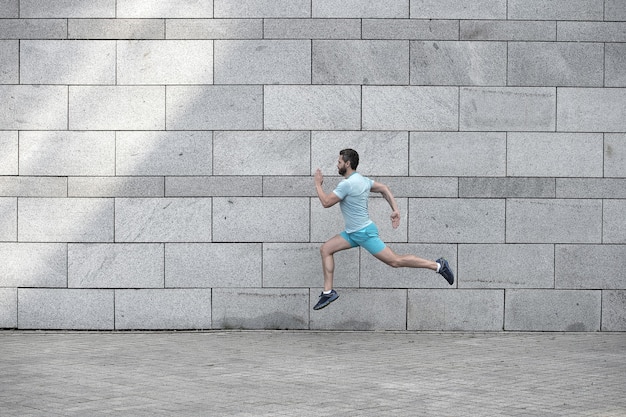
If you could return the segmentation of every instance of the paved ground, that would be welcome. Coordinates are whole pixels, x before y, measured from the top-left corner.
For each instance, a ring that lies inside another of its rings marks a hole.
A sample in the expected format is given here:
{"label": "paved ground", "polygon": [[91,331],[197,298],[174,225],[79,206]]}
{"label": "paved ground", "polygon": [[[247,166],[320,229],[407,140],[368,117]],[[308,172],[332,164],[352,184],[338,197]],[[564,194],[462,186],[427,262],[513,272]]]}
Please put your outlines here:
{"label": "paved ground", "polygon": [[79,332],[34,332],[0,331],[0,416],[87,416],[110,415],[137,416],[496,416],[626,416],[626,333],[444,333],[346,332],[117,332],[101,333]]}

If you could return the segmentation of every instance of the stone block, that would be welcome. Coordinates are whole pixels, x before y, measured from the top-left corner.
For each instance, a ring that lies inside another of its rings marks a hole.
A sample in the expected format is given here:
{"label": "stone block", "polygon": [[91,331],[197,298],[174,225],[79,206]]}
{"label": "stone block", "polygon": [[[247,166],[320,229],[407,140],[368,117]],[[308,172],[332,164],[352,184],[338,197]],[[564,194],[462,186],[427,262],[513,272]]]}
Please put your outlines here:
{"label": "stone block", "polygon": [[380,39],[433,40],[458,40],[459,23],[455,20],[424,20],[402,19],[363,19],[362,26],[362,39]]}
{"label": "stone block", "polygon": [[[619,44],[605,44],[605,58],[606,62],[605,75],[605,87],[626,87],[626,43],[621,43]],[[625,26],[625,32],[626,30],[626,24]]]}
{"label": "stone block", "polygon": [[[288,288],[293,287],[322,289],[323,285],[323,273],[320,252],[321,243],[265,243],[263,247],[263,287],[274,288]],[[335,269],[334,282],[336,286],[345,287],[359,287],[359,250],[348,250],[339,252],[334,255],[335,263]]]}
{"label": "stone block", "polygon": [[312,132],[311,141],[311,176],[319,167],[324,175],[331,176],[337,175],[337,163],[341,149],[350,148],[355,149],[359,154],[360,161],[357,170],[366,176],[378,175],[399,176],[408,176],[408,163],[409,137],[407,132],[395,131],[384,131],[370,132],[355,131],[351,132]]}
{"label": "stone block", "polygon": [[308,175],[310,171],[310,133],[297,131],[275,132],[216,132],[213,141],[213,175],[237,175],[242,173],[242,167],[245,175]]}
{"label": "stone block", "polygon": [[0,329],[17,328],[17,288],[0,288]]}
{"label": "stone block", "polygon": [[619,331],[621,332],[626,331],[626,291],[622,290],[617,291],[602,291],[602,331]]}
{"label": "stone block", "polygon": [[114,204],[113,199],[65,198],[26,198],[20,200],[18,209],[19,221],[18,233],[20,242],[112,242],[114,237]]}
{"label": "stone block", "polygon": [[21,39],[67,39],[67,19],[3,19],[3,25],[0,25],[0,39],[12,39],[16,40]]}
{"label": "stone block", "polygon": [[462,20],[460,23],[460,40],[467,40],[511,41],[556,41],[557,31],[557,23],[553,21],[525,21],[503,20]]}
{"label": "stone block", "polygon": [[307,86],[303,85],[291,86],[281,86],[269,85],[264,87],[264,128],[270,130],[359,130],[361,126],[361,86]]}
{"label": "stone block", "polygon": [[311,43],[307,40],[216,40],[214,56],[215,64],[215,84],[311,84]]}
{"label": "stone block", "polygon": [[165,34],[167,39],[259,39],[263,38],[263,19],[166,19],[166,30]]}
{"label": "stone block", "polygon": [[[459,256],[458,265],[459,272],[457,276],[459,288],[502,288],[506,289],[513,288],[554,288],[555,283],[554,278],[554,245],[548,244],[477,244],[461,244],[458,249]],[[493,267],[492,262],[499,264],[496,272]]]}
{"label": "stone block", "polygon": [[258,176],[225,176],[221,177],[211,176],[193,177],[185,176],[183,177],[169,177],[165,178],[165,196],[170,197],[207,197],[220,196],[222,197],[229,196],[259,197],[264,195],[263,179]]}
{"label": "stone block", "polygon": [[409,46],[406,41],[388,40],[321,40],[313,41],[312,54],[312,83],[317,84],[348,84],[371,85],[407,85],[409,81],[409,75],[406,70],[409,63]]}
{"label": "stone block", "polygon": [[[332,305],[322,310],[315,311],[311,310],[310,317],[310,329],[315,330],[406,330],[407,289],[345,289],[337,288],[340,297]],[[311,290],[310,299],[310,310],[317,303],[319,294],[318,290]]]}
{"label": "stone block", "polygon": [[142,329],[153,330],[165,329],[170,330],[194,330],[211,329],[211,290],[207,289],[142,289],[138,290],[115,290],[115,329],[120,330]]}
{"label": "stone block", "polygon": [[606,0],[604,5],[605,9],[605,20],[626,21],[626,3],[620,0]]}
{"label": "stone block", "polygon": [[0,84],[15,84],[19,83],[19,42],[15,40],[0,40]]}
{"label": "stone block", "polygon": [[68,128],[68,86],[34,85],[0,85],[0,97],[4,97],[0,102],[0,129],[5,130],[64,130]]}
{"label": "stone block", "polygon": [[[401,221],[398,228],[393,229],[390,217],[391,215],[391,209],[388,203],[380,194],[373,193],[370,195],[378,198],[370,198],[369,203],[369,212],[371,220],[375,222],[379,231],[379,234],[383,241],[388,242],[402,242],[406,243],[408,239],[407,233],[408,217],[408,199],[404,198],[395,198],[401,215]],[[312,203],[317,205],[315,201]],[[339,232],[344,229],[336,231]]]}
{"label": "stone block", "polygon": [[165,19],[68,19],[68,26],[67,35],[68,39],[110,39],[114,40],[121,39],[163,39],[165,32]]}
{"label": "stone block", "polygon": [[556,288],[563,289],[626,289],[626,276],[622,273],[626,268],[626,245],[556,245],[555,256],[555,262],[556,272],[555,276]]}
{"label": "stone block", "polygon": [[311,0],[214,0],[215,18],[307,18],[311,17]]}
{"label": "stone block", "polygon": [[213,12],[214,0],[181,0],[174,3],[167,0],[117,0],[117,15],[114,17],[121,18],[213,18]]}
{"label": "stone block", "polygon": [[314,179],[310,176],[266,176],[262,178],[262,195],[268,197],[317,197],[317,196],[314,186]]}
{"label": "stone block", "polygon": [[504,243],[505,235],[505,201],[501,199],[409,199],[409,242],[460,243]]}
{"label": "stone block", "polygon": [[602,233],[602,200],[536,199],[511,199],[507,201],[506,214],[506,243],[601,243]]}
{"label": "stone block", "polygon": [[605,88],[562,88],[558,90],[557,130],[562,131],[593,132],[622,132],[626,130],[626,120],[623,116],[626,110],[626,89]]}
{"label": "stone block", "polygon": [[[415,176],[480,176],[485,177],[506,175],[507,139],[505,133],[461,132],[411,132],[410,139],[409,164],[410,175]],[[445,154],[445,158],[440,157]]]}
{"label": "stone block", "polygon": [[263,37],[267,39],[361,39],[361,21],[358,19],[329,19],[317,18],[315,19],[265,19],[263,26]]}
{"label": "stone block", "polygon": [[527,87],[460,87],[460,129],[471,131],[554,131],[556,123],[556,92],[555,88]]}
{"label": "stone block", "polygon": [[210,242],[212,229],[211,224],[212,211],[210,198],[118,198],[115,202],[115,242]]}
{"label": "stone block", "polygon": [[587,42],[626,42],[626,23],[622,22],[589,22],[582,21],[578,22],[558,22],[558,41]]}
{"label": "stone block", "polygon": [[118,176],[116,177],[71,177],[67,179],[67,193],[69,197],[164,197],[164,179],[161,177],[124,177]]}
{"label": "stone block", "polygon": [[603,20],[604,13],[603,6],[603,0],[555,0],[551,1],[539,0],[508,0],[508,19],[515,20],[596,20]]}
{"label": "stone block", "polygon": [[507,85],[507,43],[503,42],[461,41],[411,41],[410,46],[411,50],[410,83],[416,85]]}
{"label": "stone block", "polygon": [[310,219],[311,227],[310,236],[310,242],[324,242],[336,235],[345,230],[345,224],[338,204],[329,208],[323,208],[321,204],[317,198],[311,198]]}
{"label": "stone block", "polygon": [[583,198],[626,199],[626,178],[556,178],[556,194],[557,198]]}
{"label": "stone block", "polygon": [[508,68],[507,77],[509,86],[557,86],[602,87],[604,82],[604,46],[599,43],[551,42],[508,42]]}
{"label": "stone block", "polygon": [[[399,268],[395,269],[387,265],[365,251],[361,250],[360,272],[360,287],[371,288],[451,288],[445,279],[440,275],[429,269]],[[433,261],[444,256],[449,262],[453,272],[457,272],[456,245],[430,244],[417,244],[389,243],[389,248],[396,253],[401,255],[410,254],[421,258]]]}
{"label": "stone block", "polygon": [[147,85],[152,84],[158,85],[167,84],[213,84],[213,41],[209,40],[134,40],[130,41],[117,41],[117,84]]}
{"label": "stone block", "polygon": [[68,270],[67,287],[72,288],[164,288],[164,244],[68,244]]}
{"label": "stone block", "polygon": [[116,143],[116,174],[132,176],[137,175],[212,175],[212,132],[201,131],[197,132],[189,131],[143,131],[141,132],[118,132]]}
{"label": "stone block", "polygon": [[288,198],[284,197],[268,198],[240,197],[214,197],[213,202],[213,242],[304,242],[309,241],[309,198]]}
{"label": "stone block", "polygon": [[626,134],[604,134],[605,141],[604,166],[604,175],[607,177],[626,177]]}
{"label": "stone block", "polygon": [[447,197],[454,198],[458,196],[458,179],[449,177],[372,177],[373,180],[386,184],[390,189],[395,197],[410,197],[414,198],[421,197]]}
{"label": "stone block", "polygon": [[608,199],[604,200],[603,209],[603,243],[626,243],[626,199],[615,200]]}
{"label": "stone block", "polygon": [[512,132],[507,135],[506,153],[507,157],[507,175],[523,177],[603,177],[603,135],[591,133],[518,133]]}
{"label": "stone block", "polygon": [[67,287],[67,249],[65,244],[55,243],[0,243],[0,257],[3,261],[0,265],[0,287]]}
{"label": "stone block", "polygon": [[115,321],[114,317],[115,303],[113,290],[105,289],[53,289],[27,288],[18,290],[18,321],[19,329],[30,329],[53,330],[57,329],[72,330],[113,330]]}
{"label": "stone block", "polygon": [[317,18],[345,18],[349,17],[356,18],[408,18],[409,6],[409,0],[390,0],[386,1],[374,0],[316,0],[312,2],[312,17]]}
{"label": "stone block", "polygon": [[69,86],[69,130],[159,130],[165,128],[165,87],[161,86]]}
{"label": "stone block", "polygon": [[263,128],[263,86],[240,86],[235,85],[231,86],[167,86],[167,130],[258,130]]}
{"label": "stone block", "polygon": [[12,198],[2,197],[0,200],[0,241],[17,241],[18,221],[18,212],[17,207],[18,203],[17,198]]}
{"label": "stone block", "polygon": [[19,0],[3,0],[0,4],[0,18],[19,18]]}
{"label": "stone block", "polygon": [[213,289],[213,329],[283,329],[297,330],[308,329],[309,323],[309,311],[307,303],[309,299],[309,290],[305,289]]}
{"label": "stone block", "polygon": [[420,87],[398,86],[381,87],[375,86],[365,86],[363,90],[362,104],[363,108],[362,122],[364,130],[429,130],[454,131],[458,130],[458,87]]}
{"label": "stone block", "polygon": [[185,243],[183,244],[166,244],[165,251],[165,287],[170,288],[208,288],[231,287],[245,288],[262,286],[262,249],[260,243],[209,243],[205,244]]}
{"label": "stone block", "polygon": [[19,11],[20,18],[27,18],[31,19],[36,18],[112,18],[116,17],[116,0],[59,0],[55,1],[39,0],[20,0]]}
{"label": "stone block", "polygon": [[0,131],[0,176],[11,175],[18,175],[18,132],[14,131]]}
{"label": "stone block", "polygon": [[38,177],[16,176],[0,176],[0,197],[67,197],[68,182],[67,178],[61,177]]}
{"label": "stone block", "polygon": [[501,0],[413,0],[410,4],[410,14],[411,18],[422,19],[481,19],[494,20],[507,18],[507,0]]}
{"label": "stone block", "polygon": [[20,42],[20,82],[24,84],[88,84],[111,85],[116,83],[116,41],[100,40],[95,41],[87,40],[25,40]]}
{"label": "stone block", "polygon": [[502,290],[464,290],[450,291],[435,289],[422,289],[420,290],[409,290],[408,295],[407,330],[434,331],[503,331],[504,305],[504,295]]}
{"label": "stone block", "polygon": [[20,175],[47,176],[106,176],[115,175],[115,132],[45,131],[28,131],[20,133],[20,148],[19,165]]}
{"label": "stone block", "polygon": [[504,330],[515,331],[571,331],[576,332],[600,331],[601,301],[601,291],[573,290],[553,290],[513,289],[505,291],[505,317]]}
{"label": "stone block", "polygon": [[459,178],[459,197],[468,198],[555,198],[555,180],[552,178],[519,178],[507,177],[505,178]]}

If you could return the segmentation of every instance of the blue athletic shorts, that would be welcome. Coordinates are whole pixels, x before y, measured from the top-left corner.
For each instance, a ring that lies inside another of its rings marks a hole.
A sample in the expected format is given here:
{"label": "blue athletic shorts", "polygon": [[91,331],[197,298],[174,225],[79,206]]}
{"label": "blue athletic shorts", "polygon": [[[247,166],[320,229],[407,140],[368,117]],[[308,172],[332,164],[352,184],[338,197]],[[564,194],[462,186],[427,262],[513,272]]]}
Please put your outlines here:
{"label": "blue athletic shorts", "polygon": [[377,226],[373,223],[356,232],[350,233],[344,231],[340,234],[344,239],[350,243],[351,247],[361,246],[373,255],[383,250],[387,245],[379,238]]}

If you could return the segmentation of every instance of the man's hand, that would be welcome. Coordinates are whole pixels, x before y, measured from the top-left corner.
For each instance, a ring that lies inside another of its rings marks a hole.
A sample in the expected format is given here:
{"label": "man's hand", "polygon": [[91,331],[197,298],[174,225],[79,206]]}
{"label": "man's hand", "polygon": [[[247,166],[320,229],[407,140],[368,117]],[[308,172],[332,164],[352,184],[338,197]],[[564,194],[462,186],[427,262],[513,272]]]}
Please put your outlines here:
{"label": "man's hand", "polygon": [[393,211],[391,215],[392,227],[395,229],[399,226],[401,218],[400,213],[399,211]]}
{"label": "man's hand", "polygon": [[323,183],[323,175],[320,169],[318,168],[315,173],[315,184],[321,186]]}

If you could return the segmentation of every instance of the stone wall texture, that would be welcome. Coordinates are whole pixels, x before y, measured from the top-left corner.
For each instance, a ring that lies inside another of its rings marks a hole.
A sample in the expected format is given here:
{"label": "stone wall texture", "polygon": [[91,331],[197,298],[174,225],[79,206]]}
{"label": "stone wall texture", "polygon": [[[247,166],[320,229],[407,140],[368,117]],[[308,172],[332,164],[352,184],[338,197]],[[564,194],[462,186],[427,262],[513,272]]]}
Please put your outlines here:
{"label": "stone wall texture", "polygon": [[[533,331],[626,331],[626,3],[622,0],[31,0],[0,0],[0,328],[114,330],[147,329],[275,329]],[[390,186],[403,213],[400,229],[391,229],[388,204],[377,195],[370,200],[371,215],[392,249],[430,259],[446,256],[458,278],[452,287],[432,271],[389,268],[359,248],[337,254],[335,284],[342,297],[326,310],[311,311],[323,284],[319,245],[343,229],[339,207],[323,209],[316,196],[312,176],[318,166],[326,175],[326,192],[339,182],[335,167],[339,149],[353,147],[361,154],[360,172]]]}

